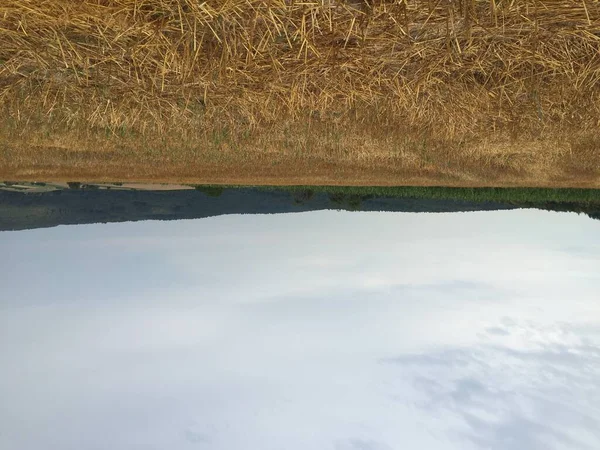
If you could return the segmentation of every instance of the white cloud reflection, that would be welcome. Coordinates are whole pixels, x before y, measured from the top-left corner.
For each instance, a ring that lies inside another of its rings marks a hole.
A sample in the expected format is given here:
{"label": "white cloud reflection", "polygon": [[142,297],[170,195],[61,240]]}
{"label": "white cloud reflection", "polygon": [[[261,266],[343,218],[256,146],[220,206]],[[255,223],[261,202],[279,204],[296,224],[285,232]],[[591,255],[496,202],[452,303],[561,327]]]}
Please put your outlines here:
{"label": "white cloud reflection", "polygon": [[16,450],[40,449],[254,449],[383,450],[413,448],[437,450],[502,449],[600,449],[600,269],[599,224],[582,216],[531,211],[457,214],[313,213],[270,216],[232,216],[194,221],[83,226],[0,234],[3,294],[0,304],[0,448]]}

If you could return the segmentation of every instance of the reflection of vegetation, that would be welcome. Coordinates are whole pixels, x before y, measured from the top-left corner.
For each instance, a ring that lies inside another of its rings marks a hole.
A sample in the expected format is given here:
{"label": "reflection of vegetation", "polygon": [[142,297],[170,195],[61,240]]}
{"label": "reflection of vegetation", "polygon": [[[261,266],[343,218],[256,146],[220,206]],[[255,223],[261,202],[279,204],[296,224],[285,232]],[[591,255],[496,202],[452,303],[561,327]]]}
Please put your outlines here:
{"label": "reflection of vegetation", "polygon": [[[506,206],[584,213],[593,218],[598,218],[600,214],[600,189],[556,188],[465,188],[439,187],[379,186],[258,186],[254,189],[274,191],[286,191],[291,193],[294,204],[301,205],[311,200],[318,194],[327,195],[330,202],[341,209],[352,210],[360,210],[364,201],[376,198],[388,198],[445,201],[457,201],[469,203],[483,203],[502,204]],[[227,186],[223,185],[218,188],[220,193],[224,189],[249,188],[248,186]],[[199,186],[195,189],[204,190],[209,186]]]}
{"label": "reflection of vegetation", "polygon": [[198,185],[194,188],[208,196],[213,197],[217,197],[221,196],[224,190],[224,187],[220,186],[202,185]]}
{"label": "reflection of vegetation", "polygon": [[344,202],[345,197],[344,194],[333,192],[335,193],[330,193],[329,196],[330,201],[335,204],[342,205]]}
{"label": "reflection of vegetation", "polygon": [[[292,187],[282,190],[275,188],[260,188],[229,189],[227,194],[216,200],[207,195],[217,196],[226,189],[221,186],[198,186],[206,195],[200,195],[192,190],[166,192],[158,191],[147,191],[90,189],[88,184],[71,183],[72,189],[65,189],[61,196],[49,191],[26,196],[15,187],[0,190],[0,230],[37,228],[65,224],[130,221],[156,219],[166,220],[209,217],[225,214],[266,214],[333,209],[342,210],[428,212],[470,211],[527,208],[584,213],[593,218],[600,218],[600,202],[597,191],[570,190],[570,192],[547,190],[529,192],[523,196],[527,201],[520,201],[514,197],[502,197],[507,193],[496,190],[475,190],[428,188],[385,188],[388,195],[375,196],[371,193],[379,188],[362,188],[324,187],[304,188]],[[464,201],[467,195],[480,196],[478,201]],[[577,200],[553,201],[560,197]],[[391,198],[389,194],[395,192],[396,198]],[[545,201],[531,201],[536,197]],[[444,194],[450,198],[440,198]]]}
{"label": "reflection of vegetation", "polygon": [[329,194],[329,200],[333,203],[340,206],[340,208],[356,211],[361,209],[362,201],[373,197],[369,195],[346,194],[338,192],[334,192]]}
{"label": "reflection of vegetation", "polygon": [[316,193],[326,193],[334,203],[343,203],[352,196],[361,198],[370,197],[407,198],[445,200],[455,200],[473,202],[496,202],[509,203],[538,202],[600,203],[600,189],[573,189],[537,188],[461,188],[439,187],[397,187],[377,186],[371,187],[349,186],[289,186],[287,187],[267,187],[262,189],[270,189],[285,190],[296,192],[310,190]]}
{"label": "reflection of vegetation", "polygon": [[[348,204],[351,210],[360,210],[363,197],[356,195],[350,195],[348,199]],[[365,199],[369,197],[370,196],[365,196]]]}
{"label": "reflection of vegetation", "polygon": [[303,189],[305,190],[294,191],[293,194],[294,203],[297,204],[303,204],[308,201],[312,199],[314,196],[314,191],[311,189]]}
{"label": "reflection of vegetation", "polygon": [[374,198],[388,198],[445,201],[459,201],[469,203],[486,203],[510,205],[514,207],[535,208],[546,210],[575,212],[587,214],[590,218],[600,218],[600,189],[581,189],[571,188],[567,189],[545,188],[461,188],[439,187],[394,187],[380,186],[370,187],[348,186],[289,186],[285,187],[262,187],[262,189],[291,191],[295,196],[308,190],[315,194],[326,194],[331,202],[341,209],[352,210],[360,210],[364,201]]}

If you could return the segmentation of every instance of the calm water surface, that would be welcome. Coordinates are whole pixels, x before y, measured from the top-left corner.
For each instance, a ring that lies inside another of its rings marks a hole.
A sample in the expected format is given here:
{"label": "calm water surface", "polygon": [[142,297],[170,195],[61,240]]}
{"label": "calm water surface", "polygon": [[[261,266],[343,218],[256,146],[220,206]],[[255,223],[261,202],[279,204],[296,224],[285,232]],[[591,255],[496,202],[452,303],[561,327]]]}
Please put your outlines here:
{"label": "calm water surface", "polygon": [[515,211],[438,214],[320,212],[272,215],[234,215],[198,220],[70,226],[0,234],[0,450],[125,450],[167,449],[256,450],[339,450],[600,449],[600,222],[572,214],[519,210]]}

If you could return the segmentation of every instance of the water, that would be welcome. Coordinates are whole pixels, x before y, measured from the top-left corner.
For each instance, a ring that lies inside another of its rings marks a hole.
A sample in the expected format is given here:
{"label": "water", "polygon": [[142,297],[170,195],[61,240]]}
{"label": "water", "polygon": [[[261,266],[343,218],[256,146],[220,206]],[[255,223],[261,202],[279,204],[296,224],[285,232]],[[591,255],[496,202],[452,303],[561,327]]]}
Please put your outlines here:
{"label": "water", "polygon": [[226,215],[198,220],[82,225],[0,233],[0,373],[0,448],[15,450],[48,448],[138,450],[157,449],[319,449],[344,450],[435,449],[600,449],[600,223],[581,215],[529,210],[441,214],[319,212],[261,215]]}

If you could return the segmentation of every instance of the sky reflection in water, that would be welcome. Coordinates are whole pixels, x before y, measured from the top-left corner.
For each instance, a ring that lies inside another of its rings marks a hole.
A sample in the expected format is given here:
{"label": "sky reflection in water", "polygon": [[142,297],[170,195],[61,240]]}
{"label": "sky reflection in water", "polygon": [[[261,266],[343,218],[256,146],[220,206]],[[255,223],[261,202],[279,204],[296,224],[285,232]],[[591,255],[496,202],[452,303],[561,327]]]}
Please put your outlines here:
{"label": "sky reflection in water", "polygon": [[260,216],[226,216],[204,220],[95,225],[0,233],[2,295],[0,299],[0,448],[13,450],[70,449],[352,450],[437,449],[599,449],[600,441],[600,223],[583,216],[534,211],[447,214],[361,213],[323,212]]}

